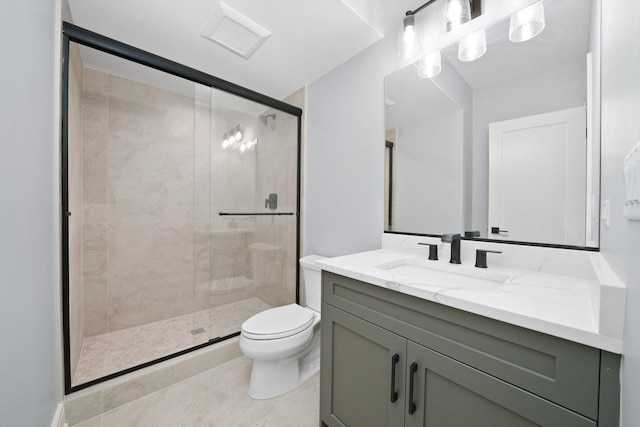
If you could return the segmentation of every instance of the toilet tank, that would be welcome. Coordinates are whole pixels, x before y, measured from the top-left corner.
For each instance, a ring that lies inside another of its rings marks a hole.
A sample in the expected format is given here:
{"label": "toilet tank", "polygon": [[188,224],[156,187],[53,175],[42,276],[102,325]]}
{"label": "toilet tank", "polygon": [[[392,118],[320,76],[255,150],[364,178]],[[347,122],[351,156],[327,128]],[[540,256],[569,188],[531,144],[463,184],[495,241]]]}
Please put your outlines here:
{"label": "toilet tank", "polygon": [[304,277],[304,306],[308,307],[316,311],[320,312],[321,308],[321,269],[316,263],[316,261],[327,258],[319,255],[309,255],[300,259],[300,264],[302,268]]}

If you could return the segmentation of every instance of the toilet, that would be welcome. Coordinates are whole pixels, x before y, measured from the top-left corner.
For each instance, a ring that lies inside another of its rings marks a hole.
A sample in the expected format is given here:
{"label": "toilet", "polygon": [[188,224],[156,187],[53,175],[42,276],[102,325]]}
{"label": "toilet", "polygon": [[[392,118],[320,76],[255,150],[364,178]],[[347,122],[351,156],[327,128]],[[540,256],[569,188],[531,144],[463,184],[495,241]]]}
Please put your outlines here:
{"label": "toilet", "polygon": [[242,324],[239,345],[243,354],[253,360],[253,364],[248,393],[252,399],[269,399],[293,390],[314,374],[319,371],[320,341],[321,272],[315,262],[325,257],[315,255],[311,255],[299,259],[304,275],[304,306],[293,304],[268,309],[253,316]]}

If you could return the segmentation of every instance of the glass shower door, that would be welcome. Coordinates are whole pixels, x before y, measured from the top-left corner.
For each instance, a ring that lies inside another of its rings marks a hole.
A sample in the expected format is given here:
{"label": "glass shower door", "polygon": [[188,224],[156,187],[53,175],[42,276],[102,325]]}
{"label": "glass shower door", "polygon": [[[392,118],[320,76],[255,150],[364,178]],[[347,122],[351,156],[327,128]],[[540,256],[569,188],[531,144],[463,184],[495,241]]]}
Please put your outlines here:
{"label": "glass shower door", "polygon": [[197,307],[208,301],[209,315],[208,334],[210,341],[237,334],[243,322],[254,314],[272,307],[296,302],[297,250],[297,213],[298,117],[210,88],[210,193],[208,263],[202,255],[197,262],[209,267],[208,284],[196,283]]}
{"label": "glass shower door", "polygon": [[300,109],[66,23],[64,27],[62,138],[61,142],[63,309],[65,352],[65,393],[69,393],[238,334],[244,320],[264,309],[297,301],[297,288]]}

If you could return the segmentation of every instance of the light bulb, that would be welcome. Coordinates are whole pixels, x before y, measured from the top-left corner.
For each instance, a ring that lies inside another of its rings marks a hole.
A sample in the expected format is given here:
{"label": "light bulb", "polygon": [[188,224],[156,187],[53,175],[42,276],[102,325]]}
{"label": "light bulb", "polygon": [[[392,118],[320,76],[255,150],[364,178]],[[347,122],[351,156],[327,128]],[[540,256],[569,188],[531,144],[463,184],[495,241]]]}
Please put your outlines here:
{"label": "light bulb", "polygon": [[485,54],[487,49],[486,44],[486,37],[484,29],[483,29],[467,35],[459,43],[458,57],[460,61],[467,62],[477,60]]}
{"label": "light bulb", "polygon": [[420,34],[415,25],[415,17],[412,15],[408,15],[403,20],[403,25],[400,31],[398,43],[398,56],[404,59],[412,58],[420,54],[422,48],[420,44]]}
{"label": "light bulb", "polygon": [[439,49],[426,55],[423,59],[419,61],[418,66],[418,73],[419,77],[424,78],[432,78],[436,76],[440,73],[441,69],[441,54]]}
{"label": "light bulb", "polygon": [[513,42],[523,42],[532,39],[542,32],[545,27],[545,20],[543,2],[540,1],[517,12],[511,16],[510,20],[509,39]]}
{"label": "light bulb", "polygon": [[236,140],[239,141],[242,139],[242,135],[243,136],[241,131],[240,128],[237,128],[235,135],[234,135]]}
{"label": "light bulb", "polygon": [[443,16],[445,20],[445,29],[447,32],[456,30],[471,20],[471,15],[470,0],[445,0],[443,4],[444,10]]}

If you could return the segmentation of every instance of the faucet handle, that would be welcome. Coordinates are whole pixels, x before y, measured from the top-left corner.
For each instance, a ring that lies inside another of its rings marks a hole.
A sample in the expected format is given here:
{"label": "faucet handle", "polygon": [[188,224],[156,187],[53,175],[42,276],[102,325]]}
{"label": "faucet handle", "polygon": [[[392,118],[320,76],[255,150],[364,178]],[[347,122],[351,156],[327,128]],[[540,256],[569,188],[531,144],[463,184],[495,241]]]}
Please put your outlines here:
{"label": "faucet handle", "polygon": [[487,253],[496,253],[501,255],[502,251],[491,250],[481,249],[477,249],[476,252],[476,260],[475,267],[480,268],[487,268]]}
{"label": "faucet handle", "polygon": [[422,245],[429,246],[429,254],[428,259],[431,260],[438,260],[438,253],[437,248],[438,250],[438,246],[437,244],[423,243],[418,243],[418,245]]}

